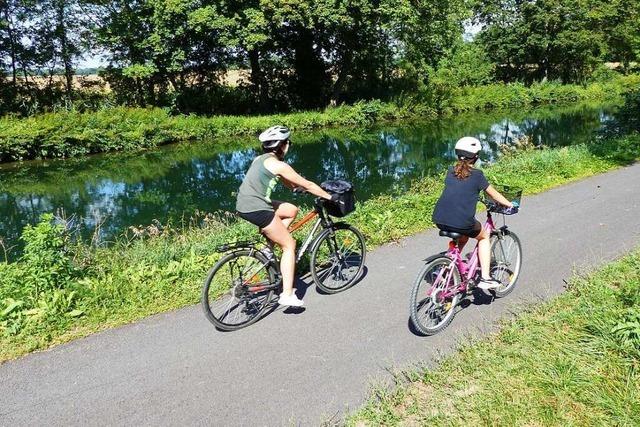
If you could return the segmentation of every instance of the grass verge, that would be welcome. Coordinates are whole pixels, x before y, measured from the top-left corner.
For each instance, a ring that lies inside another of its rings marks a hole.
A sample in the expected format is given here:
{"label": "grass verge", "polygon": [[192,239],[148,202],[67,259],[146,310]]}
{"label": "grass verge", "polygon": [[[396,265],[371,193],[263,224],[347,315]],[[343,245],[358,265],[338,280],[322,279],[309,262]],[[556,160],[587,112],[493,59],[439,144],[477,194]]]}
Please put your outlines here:
{"label": "grass verge", "polygon": [[400,385],[393,391],[381,391],[347,421],[347,425],[569,425],[640,425],[640,249],[587,277],[575,277],[570,284],[569,291],[549,302],[533,308],[503,326],[500,332],[475,343],[463,346],[453,355],[444,359],[436,369],[409,373],[413,381]]}
{"label": "grass verge", "polygon": [[166,111],[158,109],[124,108],[110,108],[90,113],[69,112],[51,113],[23,119],[11,117],[0,118],[0,163],[37,158],[60,158],[73,157],[102,152],[139,150],[181,141],[226,140],[228,136],[254,134],[276,123],[284,124],[295,130],[307,130],[332,126],[367,126],[376,122],[435,117],[439,114],[445,114],[494,108],[509,108],[582,101],[611,100],[636,89],[640,84],[640,75],[621,76],[604,83],[594,83],[587,86],[541,83],[527,87],[520,84],[497,84],[478,87],[458,89],[446,99],[438,101],[438,106],[424,104],[413,100],[400,103],[384,103],[379,101],[359,102],[354,105],[334,107],[325,110],[266,116],[218,116],[212,117],[182,116],[170,116]]}
{"label": "grass verge", "polygon": [[[177,229],[156,224],[123,237],[109,247],[93,248],[81,243],[72,242],[60,227],[52,225],[49,217],[35,227],[27,227],[23,235],[25,250],[21,259],[14,263],[0,263],[0,362],[157,313],[196,303],[199,299],[201,283],[207,270],[221,256],[214,251],[220,243],[256,235],[254,227],[233,217],[208,215],[198,219],[197,224],[184,226]],[[523,187],[526,194],[533,194],[555,186],[610,170],[639,158],[640,134],[559,149],[523,150],[507,154],[485,171],[491,182]],[[380,196],[359,205],[357,211],[346,219],[365,234],[369,248],[416,233],[432,226],[431,213],[442,188],[441,177],[418,180],[406,194]]]}

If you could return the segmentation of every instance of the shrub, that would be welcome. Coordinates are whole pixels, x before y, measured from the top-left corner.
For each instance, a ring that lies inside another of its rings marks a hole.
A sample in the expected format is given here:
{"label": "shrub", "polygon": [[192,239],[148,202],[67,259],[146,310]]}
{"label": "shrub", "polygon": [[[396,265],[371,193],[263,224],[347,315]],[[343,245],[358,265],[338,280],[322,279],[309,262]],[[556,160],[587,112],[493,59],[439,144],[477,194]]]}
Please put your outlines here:
{"label": "shrub", "polygon": [[62,317],[76,317],[82,314],[82,310],[74,309],[77,298],[77,292],[70,289],[77,272],[73,265],[71,256],[67,249],[68,236],[64,227],[55,223],[52,214],[45,214],[36,226],[29,225],[24,229],[21,238],[25,243],[24,253],[18,262],[12,264],[0,263],[0,333],[7,335],[15,335],[25,328],[38,328],[44,323],[60,321]]}

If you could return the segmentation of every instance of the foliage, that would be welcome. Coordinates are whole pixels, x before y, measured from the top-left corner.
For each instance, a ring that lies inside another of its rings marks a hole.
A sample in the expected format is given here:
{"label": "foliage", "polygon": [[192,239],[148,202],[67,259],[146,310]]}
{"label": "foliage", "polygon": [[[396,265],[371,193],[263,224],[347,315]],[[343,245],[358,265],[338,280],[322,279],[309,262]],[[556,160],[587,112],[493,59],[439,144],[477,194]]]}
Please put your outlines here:
{"label": "foliage", "polygon": [[640,133],[640,118],[638,113],[640,110],[640,90],[636,89],[635,90],[625,95],[625,101],[616,115],[618,119],[614,122],[607,122],[603,130],[603,135],[609,137],[613,137],[625,135],[629,133]]}
{"label": "foliage", "polygon": [[492,83],[495,73],[495,65],[490,60],[483,48],[477,42],[464,42],[455,47],[452,52],[444,57],[439,63],[435,72],[435,78],[443,82],[447,82],[452,88],[468,86],[480,86]]}
{"label": "foliage", "polygon": [[83,311],[76,308],[77,293],[71,289],[75,278],[78,273],[73,264],[69,246],[68,234],[63,226],[55,223],[52,214],[45,214],[36,226],[26,226],[22,235],[25,245],[24,254],[17,263],[7,264],[0,264],[0,332],[7,336],[13,336],[26,330],[36,331],[49,327],[46,323],[51,321],[64,325],[68,323],[68,319],[82,315]]}
{"label": "foliage", "polygon": [[347,425],[379,425],[434,424],[445,423],[449,425],[550,425],[561,424],[584,425],[637,425],[640,421],[640,374],[637,368],[640,355],[640,251],[636,250],[624,258],[587,277],[573,277],[568,292],[539,307],[533,307],[513,320],[505,323],[500,332],[478,342],[462,346],[457,353],[443,360],[438,368],[405,374],[413,381],[399,385],[394,391],[383,390],[348,420]]}
{"label": "foliage", "polygon": [[[0,341],[0,360],[18,356],[32,350],[86,335],[97,330],[139,319],[151,314],[195,303],[199,297],[201,283],[206,271],[219,257],[214,249],[221,243],[253,236],[256,229],[245,221],[237,221],[232,215],[206,215],[197,216],[190,223],[177,228],[155,224],[145,228],[134,228],[109,247],[91,247],[70,242],[61,228],[51,223],[48,216],[36,227],[25,230],[24,238],[29,246],[29,254],[16,262],[0,264],[0,314]],[[559,149],[529,150],[507,155],[485,170],[491,181],[520,186],[529,194],[611,169],[638,157],[639,151],[625,150],[626,156],[608,155],[620,146],[638,147],[640,138],[635,136],[610,141],[595,148],[593,143]],[[411,189],[404,194],[381,195],[358,205],[357,210],[346,219],[365,233],[369,247],[402,238],[432,226],[431,213],[442,188],[442,175],[416,181]],[[616,331],[621,340],[635,340],[635,317],[629,316]],[[24,286],[24,276],[39,279],[37,299],[32,298],[34,285]]]}
{"label": "foliage", "polygon": [[443,85],[443,91],[435,104],[424,104],[421,98],[406,97],[387,103],[379,101],[359,102],[350,106],[330,107],[321,112],[294,113],[282,115],[239,117],[235,116],[219,116],[208,118],[193,116],[171,116],[167,111],[158,109],[110,108],[91,113],[80,113],[72,111],[45,114],[24,119],[8,117],[0,118],[0,162],[41,158],[75,157],[99,152],[140,150],[180,141],[200,141],[238,135],[254,135],[275,123],[281,123],[295,130],[308,130],[333,126],[368,126],[376,122],[435,117],[434,107],[446,113],[486,109],[569,102],[580,100],[602,100],[615,98],[637,86],[640,78],[637,74],[618,78],[605,84],[595,83],[586,87],[546,83],[527,87],[517,84],[507,86],[498,84],[463,88],[452,93],[446,92],[451,89]]}
{"label": "foliage", "polygon": [[476,19],[485,25],[478,38],[492,61],[498,64],[497,72],[498,78],[510,81],[518,80],[528,82],[546,79],[568,82],[584,82],[605,58],[627,64],[625,70],[635,54],[631,46],[640,33],[637,23],[640,4],[637,0],[629,1],[617,0],[613,1],[595,0],[587,2],[576,0],[544,0],[532,2],[521,2],[510,0],[492,0],[477,3]]}
{"label": "foliage", "polygon": [[[501,80],[530,82],[548,79],[582,83],[607,60],[621,62],[624,73],[629,72],[640,51],[640,35],[638,25],[638,0],[536,1],[491,0],[487,2],[390,0],[303,1],[299,0],[222,0],[215,2],[204,0],[105,0],[7,0],[0,3],[0,68],[7,78],[0,80],[0,114],[15,113],[26,115],[74,105],[76,100],[91,97],[125,106],[169,108],[173,113],[224,114],[260,114],[321,109],[331,105],[377,99],[386,100],[419,91],[436,101],[449,98],[451,87]],[[96,51],[107,64],[98,71],[108,84],[113,96],[78,86],[74,77],[80,58],[96,58]],[[464,28],[471,18],[483,27],[477,43],[463,43]],[[97,108],[102,104],[96,99],[86,106]],[[231,77],[236,73],[243,76],[237,81]]]}

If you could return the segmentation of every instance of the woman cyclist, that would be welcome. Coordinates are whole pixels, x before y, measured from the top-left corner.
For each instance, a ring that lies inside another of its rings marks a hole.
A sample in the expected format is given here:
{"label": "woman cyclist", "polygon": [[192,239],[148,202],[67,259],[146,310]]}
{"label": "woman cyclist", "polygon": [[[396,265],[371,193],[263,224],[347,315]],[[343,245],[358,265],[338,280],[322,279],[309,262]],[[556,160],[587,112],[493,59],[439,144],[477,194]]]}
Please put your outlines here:
{"label": "woman cyclist", "polygon": [[296,295],[293,286],[295,267],[295,254],[296,240],[289,234],[288,227],[297,215],[298,209],[295,205],[285,202],[271,200],[271,194],[279,179],[286,186],[292,189],[299,187],[316,196],[330,200],[331,196],[316,184],[302,177],[289,165],[283,161],[291,145],[289,129],[283,126],[273,126],[261,133],[258,138],[262,144],[263,154],[254,159],[238,191],[236,209],[240,217],[258,226],[263,234],[272,241],[281,246],[282,254],[280,267],[283,283],[283,291],[278,300],[280,305],[301,307],[304,303]]}
{"label": "woman cyclist", "polygon": [[490,276],[490,236],[475,217],[475,211],[480,191],[484,191],[493,199],[502,205],[512,208],[513,204],[489,184],[482,171],[473,168],[474,163],[478,160],[482,145],[478,139],[471,137],[463,137],[455,144],[455,150],[458,160],[456,165],[449,168],[445,180],[445,187],[442,194],[436,204],[432,218],[433,221],[440,230],[458,233],[464,236],[458,240],[461,251],[470,236],[478,240],[480,267],[481,265],[481,279],[477,286],[485,290],[498,288],[502,284]]}

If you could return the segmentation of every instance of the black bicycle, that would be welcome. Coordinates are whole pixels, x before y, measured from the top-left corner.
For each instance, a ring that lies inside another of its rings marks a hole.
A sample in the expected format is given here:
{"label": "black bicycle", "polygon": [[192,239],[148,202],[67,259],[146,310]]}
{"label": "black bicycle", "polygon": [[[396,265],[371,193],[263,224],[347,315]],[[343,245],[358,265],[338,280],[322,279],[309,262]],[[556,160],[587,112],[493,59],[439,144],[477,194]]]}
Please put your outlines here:
{"label": "black bicycle", "polygon": [[[260,236],[253,240],[230,243],[217,248],[218,252],[226,253],[209,272],[204,284],[202,294],[202,306],[207,317],[218,329],[227,331],[236,330],[256,322],[274,302],[274,293],[281,290],[282,279],[279,267],[280,263],[272,242]],[[290,232],[295,232],[315,219],[314,223],[297,253],[296,262],[309,250],[310,254],[310,272],[316,286],[326,293],[332,294],[346,290],[356,282],[362,272],[366,255],[365,239],[360,231],[346,222],[334,222],[331,216],[342,216],[349,212],[338,210],[327,201],[317,198],[315,202],[314,208],[301,219],[289,227]]]}

